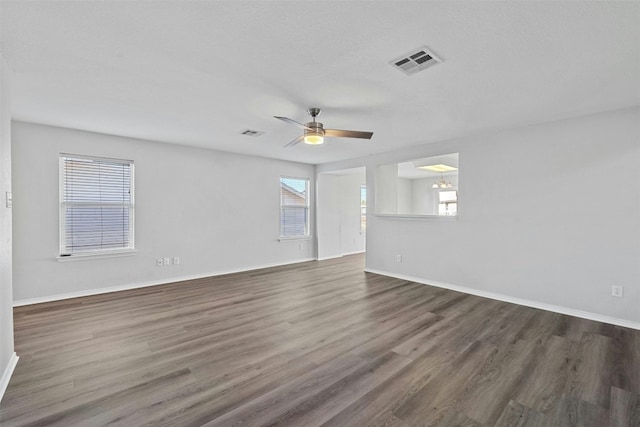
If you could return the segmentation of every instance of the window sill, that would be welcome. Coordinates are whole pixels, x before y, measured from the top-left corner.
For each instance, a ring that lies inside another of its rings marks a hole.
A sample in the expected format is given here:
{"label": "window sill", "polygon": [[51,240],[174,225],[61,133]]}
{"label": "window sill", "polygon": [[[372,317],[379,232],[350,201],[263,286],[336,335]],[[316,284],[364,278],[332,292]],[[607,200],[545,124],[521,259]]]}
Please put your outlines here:
{"label": "window sill", "polygon": [[98,259],[131,256],[135,255],[137,252],[137,250],[119,250],[117,251],[105,252],[93,253],[79,254],[75,254],[67,256],[56,256],[58,262],[63,262],[78,261]]}
{"label": "window sill", "polygon": [[313,237],[309,235],[307,236],[294,236],[280,237],[279,236],[278,241],[283,242],[283,241],[302,240],[309,240]]}

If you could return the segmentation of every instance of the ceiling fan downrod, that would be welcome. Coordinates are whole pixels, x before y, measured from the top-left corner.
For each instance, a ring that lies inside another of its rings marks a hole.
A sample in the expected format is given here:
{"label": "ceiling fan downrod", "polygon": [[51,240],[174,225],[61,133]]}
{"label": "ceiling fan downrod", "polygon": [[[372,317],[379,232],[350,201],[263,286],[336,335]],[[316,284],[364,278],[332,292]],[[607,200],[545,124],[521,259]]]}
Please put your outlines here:
{"label": "ceiling fan downrod", "polygon": [[311,107],[307,109],[308,114],[312,117],[313,122],[315,122],[316,117],[320,115],[321,111],[321,109],[316,107]]}

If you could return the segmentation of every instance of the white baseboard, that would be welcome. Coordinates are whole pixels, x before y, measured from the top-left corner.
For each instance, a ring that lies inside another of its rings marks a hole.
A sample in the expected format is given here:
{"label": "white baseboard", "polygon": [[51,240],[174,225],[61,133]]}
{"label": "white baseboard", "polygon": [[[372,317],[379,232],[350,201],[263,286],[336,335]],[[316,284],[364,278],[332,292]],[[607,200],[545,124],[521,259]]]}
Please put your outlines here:
{"label": "white baseboard", "polygon": [[320,258],[317,258],[318,261],[322,261],[327,260],[340,258],[346,256],[352,255],[365,253],[365,251],[363,250],[361,251],[357,251],[345,253],[342,253],[338,255],[334,255]]}
{"label": "white baseboard", "polygon": [[538,302],[497,293],[483,291],[472,288],[461,286],[404,275],[374,269],[366,268],[366,272],[387,276],[436,287],[443,288],[487,298],[520,305],[544,310],[586,319],[630,328],[640,330],[640,323],[589,312],[574,309],[545,303]]}
{"label": "white baseboard", "polygon": [[317,258],[318,261],[323,261],[333,259],[341,258],[343,256],[341,255],[332,255],[327,257]]}
{"label": "white baseboard", "polygon": [[342,253],[342,256],[347,256],[352,255],[365,253],[367,251],[363,250],[359,250],[359,251],[348,252],[346,253]]}
{"label": "white baseboard", "polygon": [[238,273],[255,270],[307,262],[317,260],[314,258],[306,258],[294,261],[282,263],[268,264],[238,269],[205,273],[194,275],[169,278],[158,280],[131,284],[100,288],[47,296],[14,301],[13,306],[16,307],[68,299],[80,297],[96,295],[114,292],[141,288],[165,284],[177,282]]}
{"label": "white baseboard", "polygon": [[16,366],[19,358],[14,351],[8,363],[0,380],[0,401],[1,401],[8,386],[13,373]]}

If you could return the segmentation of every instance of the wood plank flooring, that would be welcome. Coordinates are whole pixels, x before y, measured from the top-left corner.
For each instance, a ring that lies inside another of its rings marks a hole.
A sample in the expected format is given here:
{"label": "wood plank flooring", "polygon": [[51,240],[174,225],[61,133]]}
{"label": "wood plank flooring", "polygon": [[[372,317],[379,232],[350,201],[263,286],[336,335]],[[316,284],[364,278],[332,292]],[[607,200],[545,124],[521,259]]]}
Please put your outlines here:
{"label": "wood plank flooring", "polygon": [[373,426],[640,426],[640,331],[594,322],[363,272],[364,258],[358,255],[334,260],[312,262],[30,306],[15,308],[15,341],[20,360],[0,407],[0,426]]}

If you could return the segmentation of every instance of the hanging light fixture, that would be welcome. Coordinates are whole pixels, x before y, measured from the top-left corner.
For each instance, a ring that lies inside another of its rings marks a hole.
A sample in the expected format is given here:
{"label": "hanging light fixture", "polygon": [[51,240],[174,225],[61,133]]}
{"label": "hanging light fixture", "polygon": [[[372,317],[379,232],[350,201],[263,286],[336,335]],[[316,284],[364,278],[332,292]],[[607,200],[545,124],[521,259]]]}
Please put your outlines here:
{"label": "hanging light fixture", "polygon": [[453,184],[449,181],[445,181],[443,177],[443,173],[441,173],[441,179],[438,181],[434,182],[434,183],[432,186],[433,189],[442,188],[452,188],[453,186]]}

